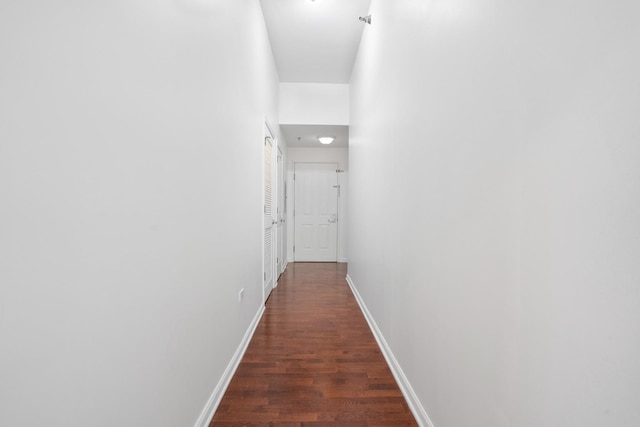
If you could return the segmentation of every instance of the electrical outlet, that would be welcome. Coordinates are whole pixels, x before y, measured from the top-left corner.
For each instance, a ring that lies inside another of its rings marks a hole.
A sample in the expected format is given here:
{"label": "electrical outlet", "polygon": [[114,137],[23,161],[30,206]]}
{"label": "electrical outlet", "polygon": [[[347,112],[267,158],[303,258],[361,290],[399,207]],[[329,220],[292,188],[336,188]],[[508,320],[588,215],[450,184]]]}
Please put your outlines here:
{"label": "electrical outlet", "polygon": [[240,290],[238,296],[239,302],[242,302],[244,295],[245,290],[244,288]]}

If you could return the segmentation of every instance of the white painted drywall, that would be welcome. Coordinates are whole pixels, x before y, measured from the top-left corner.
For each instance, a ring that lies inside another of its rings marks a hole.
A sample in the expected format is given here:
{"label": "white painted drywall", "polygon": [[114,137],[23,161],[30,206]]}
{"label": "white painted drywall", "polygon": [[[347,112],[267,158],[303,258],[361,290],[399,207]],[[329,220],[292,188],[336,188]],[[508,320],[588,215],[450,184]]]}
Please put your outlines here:
{"label": "white painted drywall", "polygon": [[[262,146],[265,115],[278,124],[278,81],[258,1],[118,0],[104,2],[27,0],[0,4],[0,310],[0,426],[193,426],[261,304],[262,262]],[[244,302],[238,303],[238,289],[246,288]]]}
{"label": "white painted drywall", "polygon": [[347,148],[311,148],[289,147],[287,165],[288,165],[287,192],[287,256],[289,262],[293,262],[294,258],[293,250],[294,240],[294,218],[293,214],[294,202],[294,187],[293,174],[295,162],[318,163],[329,163],[333,162],[338,163],[339,169],[345,171],[338,174],[338,182],[340,186],[338,238],[337,247],[337,256],[339,262],[348,262],[348,256],[347,242],[348,224],[347,219],[348,209],[349,185],[348,181],[349,169],[348,171],[349,156]]}
{"label": "white painted drywall", "polygon": [[320,125],[349,125],[349,85],[345,84],[311,83],[280,83],[280,124]]}
{"label": "white painted drywall", "polygon": [[349,273],[436,427],[640,426],[640,131],[640,25],[640,3],[633,1],[540,2],[372,0],[373,25],[366,27],[351,83],[349,238]]}

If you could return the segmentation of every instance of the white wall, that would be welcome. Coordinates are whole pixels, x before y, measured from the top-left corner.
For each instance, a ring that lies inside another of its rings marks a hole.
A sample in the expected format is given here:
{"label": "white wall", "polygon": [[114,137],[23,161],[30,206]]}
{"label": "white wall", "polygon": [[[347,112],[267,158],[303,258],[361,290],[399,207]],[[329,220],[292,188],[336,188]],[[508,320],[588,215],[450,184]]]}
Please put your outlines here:
{"label": "white wall", "polygon": [[345,84],[299,83],[280,83],[280,124],[327,125],[349,125],[349,85]]}
{"label": "white wall", "polygon": [[640,182],[640,50],[639,3],[634,1],[539,2],[372,0],[373,25],[366,27],[351,83],[349,272],[435,427],[640,426]]}
{"label": "white wall", "polygon": [[[101,2],[28,0],[0,4],[0,276],[0,426],[193,426],[261,304],[262,178],[262,145],[265,114],[277,124],[278,81],[258,0],[243,0],[230,2],[123,0]],[[239,288],[246,288],[244,303],[236,302]]]}
{"label": "white wall", "polygon": [[293,250],[294,240],[294,219],[293,215],[294,201],[294,186],[293,175],[295,162],[316,163],[338,163],[339,169],[345,171],[338,174],[338,183],[340,186],[340,193],[338,217],[339,218],[338,233],[337,252],[338,262],[348,262],[348,256],[347,239],[348,227],[347,216],[348,212],[349,178],[349,156],[347,148],[310,148],[288,147],[288,164],[287,193],[287,257],[289,262],[293,262],[294,258]]}

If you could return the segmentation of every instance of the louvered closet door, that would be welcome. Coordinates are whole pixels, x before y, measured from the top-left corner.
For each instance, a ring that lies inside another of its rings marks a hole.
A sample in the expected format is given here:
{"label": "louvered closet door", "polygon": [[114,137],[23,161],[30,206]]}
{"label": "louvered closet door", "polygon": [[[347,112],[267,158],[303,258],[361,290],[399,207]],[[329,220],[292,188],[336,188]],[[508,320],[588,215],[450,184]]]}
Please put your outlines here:
{"label": "louvered closet door", "polygon": [[274,286],[274,230],[274,222],[273,171],[272,165],[273,163],[273,141],[270,137],[266,137],[264,147],[264,262],[263,266],[264,276],[264,300],[266,301]]}
{"label": "louvered closet door", "polygon": [[294,163],[294,187],[295,195],[294,225],[295,234],[294,257],[296,261],[335,262],[337,259],[338,209],[337,163]]}

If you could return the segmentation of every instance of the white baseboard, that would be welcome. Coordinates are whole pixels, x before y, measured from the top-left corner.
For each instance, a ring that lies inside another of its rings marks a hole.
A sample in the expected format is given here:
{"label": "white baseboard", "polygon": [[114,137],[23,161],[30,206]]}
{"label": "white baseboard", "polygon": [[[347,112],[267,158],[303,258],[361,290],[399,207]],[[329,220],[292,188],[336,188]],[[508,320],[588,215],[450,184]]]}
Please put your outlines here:
{"label": "white baseboard", "polygon": [[240,344],[215,388],[213,392],[208,400],[206,405],[195,424],[195,427],[208,427],[239,364],[245,352],[259,322],[265,310],[264,304],[262,304],[248,328]]}
{"label": "white baseboard", "polygon": [[346,279],[361,309],[378,344],[409,406],[416,420],[421,427],[434,427],[434,426],[401,368],[399,364],[363,300],[348,273]]}
{"label": "white baseboard", "polygon": [[348,258],[338,258],[337,261],[339,263],[346,263],[348,262]]}
{"label": "white baseboard", "polygon": [[280,277],[284,272],[286,269],[288,265],[288,261],[287,263],[286,261],[282,267],[282,269],[279,273],[278,271],[278,278],[275,283],[274,285],[274,289],[278,286]]}

